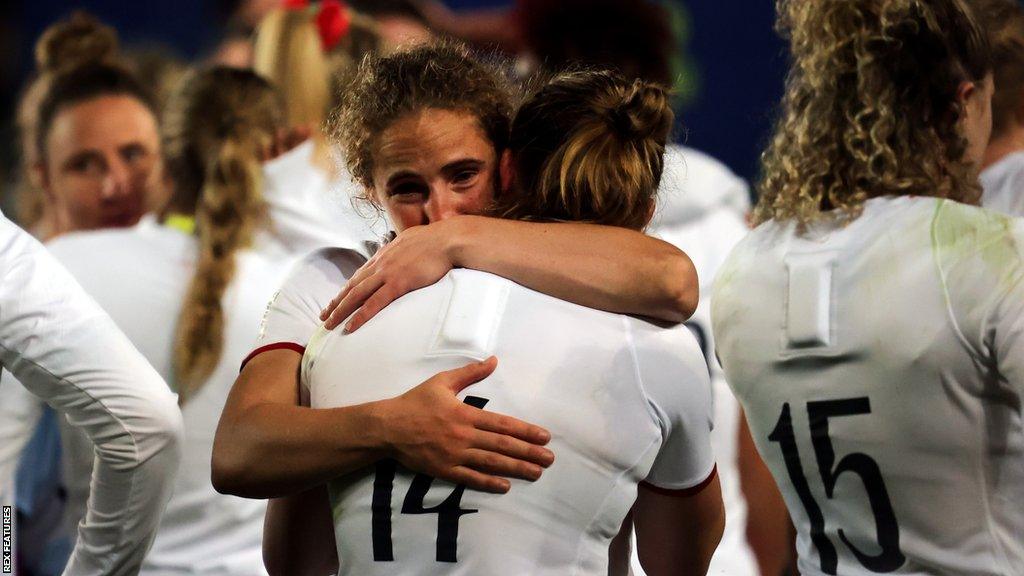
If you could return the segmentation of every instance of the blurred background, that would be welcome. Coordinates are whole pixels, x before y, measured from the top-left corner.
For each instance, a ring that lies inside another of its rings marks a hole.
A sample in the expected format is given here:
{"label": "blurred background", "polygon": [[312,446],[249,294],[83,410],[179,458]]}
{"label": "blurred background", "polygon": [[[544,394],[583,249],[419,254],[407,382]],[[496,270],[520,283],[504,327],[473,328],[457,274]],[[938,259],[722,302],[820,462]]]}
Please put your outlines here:
{"label": "blurred background", "polygon": [[[680,128],[675,139],[715,156],[748,181],[756,180],[758,155],[769,129],[773,110],[781,96],[785,61],[782,42],[773,32],[774,3],[737,0],[661,0],[670,11],[677,50],[673,70],[681,78],[676,87],[679,93]],[[280,4],[281,0],[166,0],[136,1],[118,0],[18,0],[0,3],[0,182],[4,183],[3,208],[12,215],[9,190],[16,161],[15,101],[33,70],[33,44],[46,27],[77,9],[84,9],[116,28],[125,47],[135,52],[172,56],[191,63],[216,56],[231,59],[231,39],[244,40],[262,14]],[[445,5],[458,13],[474,10],[512,8],[512,0],[444,0]]]}

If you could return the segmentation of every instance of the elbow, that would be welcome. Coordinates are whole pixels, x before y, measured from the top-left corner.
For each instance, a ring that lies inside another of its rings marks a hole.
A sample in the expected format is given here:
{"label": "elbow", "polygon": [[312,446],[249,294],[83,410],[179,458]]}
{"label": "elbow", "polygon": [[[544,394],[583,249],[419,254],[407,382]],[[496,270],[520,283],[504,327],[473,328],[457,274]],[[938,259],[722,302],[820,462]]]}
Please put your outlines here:
{"label": "elbow", "polygon": [[262,499],[274,496],[261,490],[262,486],[256,480],[260,463],[259,448],[249,441],[244,434],[225,432],[229,428],[222,419],[221,425],[216,432],[211,461],[211,482],[215,490],[222,494],[255,499]]}
{"label": "elbow", "polygon": [[244,446],[237,446],[229,439],[222,438],[219,430],[215,439],[211,463],[211,481],[215,490],[222,494],[243,497],[254,497],[249,489],[250,487],[245,480],[251,476],[247,464],[247,459],[244,454]]}
{"label": "elbow", "polygon": [[671,257],[667,267],[667,272],[666,276],[668,284],[665,291],[669,296],[666,312],[666,319],[676,322],[685,322],[696,312],[700,298],[699,281],[696,268],[689,256],[682,252],[678,252]]}
{"label": "elbow", "polygon": [[152,468],[159,468],[168,479],[173,478],[180,462],[184,441],[184,426],[181,412],[177,404],[175,395],[168,393],[152,399],[136,420],[132,431],[139,457],[138,466],[146,465]]}

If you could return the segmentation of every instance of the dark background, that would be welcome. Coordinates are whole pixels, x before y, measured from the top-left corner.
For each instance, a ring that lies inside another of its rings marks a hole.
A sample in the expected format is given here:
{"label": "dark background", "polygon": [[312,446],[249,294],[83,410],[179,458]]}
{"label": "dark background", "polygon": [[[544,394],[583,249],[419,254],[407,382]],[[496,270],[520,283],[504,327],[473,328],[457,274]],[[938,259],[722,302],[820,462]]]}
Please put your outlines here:
{"label": "dark background", "polygon": [[[682,111],[679,139],[716,157],[747,179],[756,178],[758,157],[770,128],[770,122],[781,94],[785,63],[784,44],[773,32],[774,3],[766,0],[687,0],[684,6],[689,33],[680,47],[688,52],[696,93]],[[218,41],[230,0],[86,0],[75,2],[57,0],[8,0],[0,5],[0,181],[6,183],[15,160],[13,120],[15,98],[32,66],[32,44],[47,25],[78,8],[86,9],[118,29],[124,46],[161,46],[189,59],[201,58]],[[509,5],[509,0],[446,0],[452,8]]]}

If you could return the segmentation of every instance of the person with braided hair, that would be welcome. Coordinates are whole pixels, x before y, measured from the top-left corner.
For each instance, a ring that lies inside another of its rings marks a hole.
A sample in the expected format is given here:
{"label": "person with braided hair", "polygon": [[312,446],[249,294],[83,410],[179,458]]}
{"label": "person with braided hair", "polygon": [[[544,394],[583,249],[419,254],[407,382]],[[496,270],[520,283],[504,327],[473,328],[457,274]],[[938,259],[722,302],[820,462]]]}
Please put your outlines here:
{"label": "person with braided hair", "polygon": [[792,62],[775,134],[765,154],[754,231],[739,243],[719,270],[711,298],[715,344],[728,381],[744,409],[754,442],[779,487],[797,531],[798,570],[803,575],[1009,576],[1024,573],[1024,436],[1021,408],[1024,397],[1024,228],[1019,221],[978,206],[982,197],[978,176],[992,128],[993,61],[988,34],[970,0],[778,0],[779,28],[789,40]]}
{"label": "person with braided hair", "polygon": [[262,194],[264,152],[271,146],[284,122],[280,96],[267,82],[250,71],[212,67],[192,73],[168,99],[162,123],[162,159],[173,179],[169,203],[129,228],[67,234],[50,243],[50,250],[111,316],[178,395],[184,420],[183,460],[172,497],[141,572],[145,575],[204,574],[251,576],[263,573],[260,548],[265,503],[217,494],[209,482],[213,432],[238,365],[257,331],[259,318],[287,264],[261,250],[269,226]]}

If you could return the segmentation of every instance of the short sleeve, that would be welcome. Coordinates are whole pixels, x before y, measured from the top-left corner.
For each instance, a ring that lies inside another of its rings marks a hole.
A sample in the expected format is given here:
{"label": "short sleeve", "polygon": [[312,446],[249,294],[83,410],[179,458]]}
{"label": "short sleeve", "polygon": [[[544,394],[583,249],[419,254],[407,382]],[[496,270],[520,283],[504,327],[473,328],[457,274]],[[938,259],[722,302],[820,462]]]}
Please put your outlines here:
{"label": "short sleeve", "polygon": [[270,301],[264,314],[253,350],[243,362],[242,366],[258,354],[275,349],[292,349],[302,354],[311,336],[320,325],[320,313],[341,290],[355,271],[367,261],[366,257],[353,250],[338,248],[316,250],[296,264],[278,291]]}
{"label": "short sleeve", "polygon": [[633,333],[640,380],[652,411],[661,429],[663,442],[644,482],[664,490],[688,490],[700,487],[714,475],[715,461],[711,444],[713,417],[712,394],[708,368],[698,344],[689,329],[681,325],[670,329],[644,328]]}

